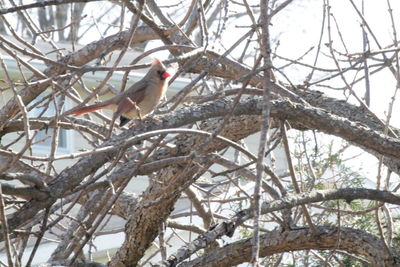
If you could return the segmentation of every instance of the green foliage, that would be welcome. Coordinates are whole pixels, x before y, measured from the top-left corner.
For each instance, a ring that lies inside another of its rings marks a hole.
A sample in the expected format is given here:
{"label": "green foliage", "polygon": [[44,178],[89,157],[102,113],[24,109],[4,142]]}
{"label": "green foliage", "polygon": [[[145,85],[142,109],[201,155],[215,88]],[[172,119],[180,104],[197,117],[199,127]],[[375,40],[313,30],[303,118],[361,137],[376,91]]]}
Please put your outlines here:
{"label": "green foliage", "polygon": [[[355,188],[366,187],[367,180],[360,170],[361,166],[357,167],[357,154],[355,157],[353,150],[347,151],[352,147],[347,143],[334,138],[328,143],[325,135],[320,139],[324,138],[323,142],[317,143],[318,135],[311,137],[303,133],[296,137],[294,143],[297,148],[293,160],[296,164],[297,177],[301,177],[303,191],[308,191],[344,188]],[[350,202],[343,200],[335,200],[316,204],[309,208],[312,219],[316,224],[321,225],[326,224],[359,229],[377,236],[379,235],[376,217],[376,210],[378,203],[374,201],[362,200],[354,200]],[[364,267],[366,265],[352,257],[337,253],[334,256],[346,266]],[[310,253],[297,253],[298,259],[307,259],[309,266],[322,266],[325,264],[322,260],[315,257]],[[400,216],[393,217],[393,246],[400,246],[400,227],[399,222]],[[387,230],[386,220],[381,220],[383,231],[386,236]],[[331,258],[330,252],[318,251],[321,256]],[[335,266],[340,266],[333,258],[329,262]],[[382,218],[385,217],[380,209],[379,213]],[[294,186],[286,186],[292,190]]]}
{"label": "green foliage", "polygon": [[242,240],[244,238],[249,238],[253,237],[253,231],[250,230],[252,229],[248,229],[244,227],[241,227],[238,229]]}
{"label": "green foliage", "polygon": [[368,267],[368,265],[362,263],[350,257],[345,257],[342,259],[342,263],[343,263],[345,267]]}

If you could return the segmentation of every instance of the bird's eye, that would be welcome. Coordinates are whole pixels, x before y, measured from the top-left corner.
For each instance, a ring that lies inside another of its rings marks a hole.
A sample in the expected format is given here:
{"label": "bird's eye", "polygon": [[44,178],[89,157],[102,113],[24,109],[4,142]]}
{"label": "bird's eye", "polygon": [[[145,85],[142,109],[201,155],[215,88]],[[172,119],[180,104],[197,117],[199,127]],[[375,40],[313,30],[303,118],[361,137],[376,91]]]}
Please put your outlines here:
{"label": "bird's eye", "polygon": [[158,74],[161,81],[164,81],[165,80],[164,73],[165,75],[165,71],[159,70],[157,70],[157,74]]}

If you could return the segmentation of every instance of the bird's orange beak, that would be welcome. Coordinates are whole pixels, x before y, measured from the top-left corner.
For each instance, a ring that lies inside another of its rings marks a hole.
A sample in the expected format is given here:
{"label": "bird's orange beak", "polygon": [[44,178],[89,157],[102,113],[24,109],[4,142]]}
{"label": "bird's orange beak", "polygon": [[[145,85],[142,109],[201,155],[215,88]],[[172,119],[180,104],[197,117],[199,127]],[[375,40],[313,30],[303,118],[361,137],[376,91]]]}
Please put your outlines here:
{"label": "bird's orange beak", "polygon": [[162,75],[162,79],[163,77],[164,79],[171,76],[168,72],[164,72]]}

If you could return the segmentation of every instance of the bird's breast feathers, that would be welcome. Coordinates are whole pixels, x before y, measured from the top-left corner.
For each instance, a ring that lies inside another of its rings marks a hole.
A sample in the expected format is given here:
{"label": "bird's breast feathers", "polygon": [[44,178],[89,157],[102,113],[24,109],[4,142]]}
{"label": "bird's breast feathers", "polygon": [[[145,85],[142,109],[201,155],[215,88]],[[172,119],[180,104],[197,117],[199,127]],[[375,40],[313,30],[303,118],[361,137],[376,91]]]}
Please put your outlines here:
{"label": "bird's breast feathers", "polygon": [[166,86],[164,85],[160,88],[161,87],[155,88],[157,87],[152,88],[152,90],[148,90],[147,89],[146,94],[142,102],[139,103],[139,107],[145,111],[146,111],[146,115],[147,114],[153,111],[160,101],[160,100],[164,95],[166,90]]}

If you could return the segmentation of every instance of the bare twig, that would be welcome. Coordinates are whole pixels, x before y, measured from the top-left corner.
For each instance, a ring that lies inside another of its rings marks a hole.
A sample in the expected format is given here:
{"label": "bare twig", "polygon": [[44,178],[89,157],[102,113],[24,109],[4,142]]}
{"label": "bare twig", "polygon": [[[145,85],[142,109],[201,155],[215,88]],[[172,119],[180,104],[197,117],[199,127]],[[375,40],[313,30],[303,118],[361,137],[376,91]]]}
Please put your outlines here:
{"label": "bare twig", "polygon": [[6,253],[7,258],[8,262],[8,266],[13,267],[14,265],[12,258],[12,254],[11,249],[12,248],[10,240],[8,225],[6,216],[5,215],[5,204],[3,196],[2,187],[1,183],[0,186],[0,219],[2,226],[1,228],[3,233]]}
{"label": "bare twig", "polygon": [[74,3],[84,3],[98,1],[100,0],[44,0],[46,1],[37,2],[30,4],[21,5],[8,8],[1,8],[0,11],[0,15],[4,15],[5,14],[23,10],[25,10],[33,8],[43,8],[47,6],[63,4]]}

